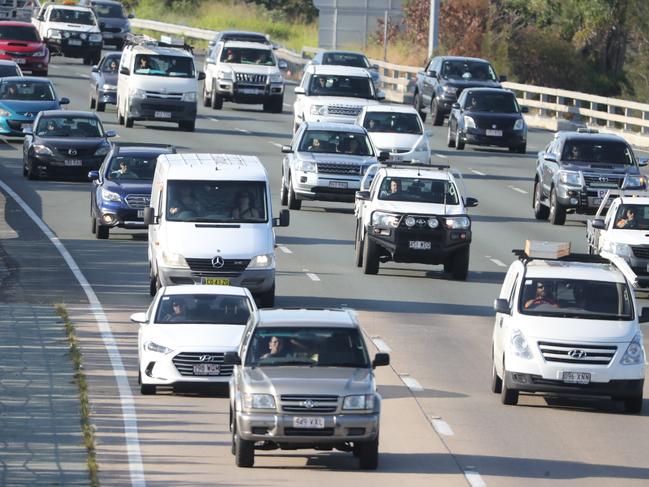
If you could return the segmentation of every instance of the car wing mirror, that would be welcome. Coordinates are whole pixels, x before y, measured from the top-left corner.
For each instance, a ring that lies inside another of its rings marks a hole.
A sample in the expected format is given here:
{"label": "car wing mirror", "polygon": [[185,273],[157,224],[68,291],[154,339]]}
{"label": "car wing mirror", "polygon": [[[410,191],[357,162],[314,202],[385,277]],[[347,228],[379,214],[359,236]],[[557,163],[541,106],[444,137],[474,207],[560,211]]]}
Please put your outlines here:
{"label": "car wing mirror", "polygon": [[294,93],[297,95],[305,95],[306,93],[305,89],[303,87],[299,86],[297,86],[296,88],[295,86]]}
{"label": "car wing mirror", "polygon": [[146,324],[147,322],[146,313],[142,312],[138,312],[131,315],[130,318],[131,321],[138,324]]}
{"label": "car wing mirror", "polygon": [[384,162],[390,160],[390,153],[387,151],[381,151],[378,156],[377,158],[379,162]]}
{"label": "car wing mirror", "polygon": [[88,179],[92,181],[99,179],[99,171],[97,171],[93,170],[88,173]]}
{"label": "car wing mirror", "polygon": [[285,209],[284,209],[280,211],[279,216],[278,218],[274,218],[272,223],[274,227],[288,227],[290,223],[290,214],[289,210]]}
{"label": "car wing mirror", "polygon": [[26,127],[22,129],[22,133],[26,135],[33,135],[33,131],[32,127]]}
{"label": "car wing mirror", "polygon": [[66,97],[62,97],[59,101],[59,104],[62,105],[66,105],[70,103],[70,99]]}
{"label": "car wing mirror", "polygon": [[648,165],[649,163],[649,158],[645,157],[640,157],[638,160],[638,166],[643,167]]}
{"label": "car wing mirror", "polygon": [[157,223],[157,219],[154,212],[154,208],[150,207],[148,207],[144,209],[143,214],[143,220],[146,225],[150,225],[155,224]]}
{"label": "car wing mirror", "polygon": [[428,72],[428,76],[435,78],[437,78],[437,72],[435,70],[431,70]]}
{"label": "car wing mirror", "polygon": [[453,110],[454,109],[461,109],[461,107],[459,103],[457,102],[452,105]]}
{"label": "car wing mirror", "polygon": [[379,71],[377,70],[379,70],[379,65],[377,64],[373,64],[370,69],[375,70]]}
{"label": "car wing mirror", "polygon": [[130,75],[130,71],[129,68],[125,67],[121,67],[119,73],[123,75]]}
{"label": "car wing mirror", "polygon": [[282,153],[293,153],[293,149],[291,145],[282,145],[281,150]]}
{"label": "car wing mirror", "polygon": [[602,218],[596,218],[591,221],[592,228],[599,229],[605,229],[606,227],[605,220]]}
{"label": "car wing mirror", "polygon": [[131,14],[128,14],[128,19],[132,19],[136,17],[135,16],[133,13],[129,13]]}
{"label": "car wing mirror", "polygon": [[370,198],[370,192],[368,191],[356,191],[355,196],[356,199],[363,200],[369,200]]}
{"label": "car wing mirror", "polygon": [[505,75],[500,75],[499,77],[499,81],[502,82],[506,82],[507,80],[507,76]]}
{"label": "car wing mirror", "polygon": [[117,135],[116,131],[112,130],[109,130],[105,132],[105,136],[108,138],[113,138],[117,136]]}
{"label": "car wing mirror", "polygon": [[279,60],[278,63],[278,68],[283,71],[288,70],[288,63],[284,60]]}
{"label": "car wing mirror", "polygon": [[505,299],[499,298],[494,301],[494,311],[497,313],[507,314],[511,314],[511,308],[507,300]]}
{"label": "car wing mirror", "polygon": [[206,77],[206,76],[205,72],[202,71],[198,73],[198,78],[199,82],[200,80],[204,80]]}
{"label": "car wing mirror", "polygon": [[380,352],[375,354],[374,360],[372,362],[372,367],[375,368],[381,366],[388,366],[390,363],[390,357],[388,353]]}
{"label": "car wing mirror", "polygon": [[386,99],[386,95],[385,92],[381,91],[378,91],[376,94],[376,99],[379,101],[383,101]]}
{"label": "car wing mirror", "polygon": [[472,207],[477,207],[478,205],[478,200],[475,198],[471,197],[467,197],[465,203],[465,205],[467,208]]}
{"label": "car wing mirror", "polygon": [[521,113],[525,113],[523,114],[529,113],[529,107],[527,106],[522,106],[521,109]]}
{"label": "car wing mirror", "polygon": [[551,153],[546,153],[548,152],[544,153],[544,158],[546,161],[557,162],[557,159],[555,155]]}
{"label": "car wing mirror", "polygon": [[644,307],[643,306],[642,311],[639,317],[639,322],[642,323],[648,323],[649,321],[649,309],[648,307]]}
{"label": "car wing mirror", "polygon": [[229,351],[224,353],[223,364],[226,365],[241,365],[241,359],[237,351]]}
{"label": "car wing mirror", "polygon": [[99,69],[97,65],[93,65],[91,69],[91,71],[95,73],[99,72]]}

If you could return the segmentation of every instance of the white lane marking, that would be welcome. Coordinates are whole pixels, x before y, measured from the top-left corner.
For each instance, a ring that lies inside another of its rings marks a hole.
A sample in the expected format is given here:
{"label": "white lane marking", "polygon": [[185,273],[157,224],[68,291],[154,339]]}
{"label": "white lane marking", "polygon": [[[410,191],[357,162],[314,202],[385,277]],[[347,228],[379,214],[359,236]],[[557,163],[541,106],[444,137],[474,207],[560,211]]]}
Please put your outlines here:
{"label": "white lane marking", "polygon": [[275,147],[282,148],[283,146],[284,145],[276,142],[270,141],[268,141],[268,143],[275,146]]}
{"label": "white lane marking", "polygon": [[380,352],[384,353],[388,353],[392,350],[391,349],[383,339],[378,336],[372,336],[371,339],[374,344]]}
{"label": "white lane marking", "polygon": [[250,134],[252,133],[248,130],[240,128],[236,128],[234,129],[242,133],[246,134]]}
{"label": "white lane marking", "polygon": [[315,274],[315,273],[307,272],[306,274],[311,280],[317,282],[322,280]]}
{"label": "white lane marking", "polygon": [[400,378],[409,389],[413,392],[420,392],[424,391],[424,389],[421,385],[415,378],[411,377],[406,374],[400,374]]}
{"label": "white lane marking", "polygon": [[81,73],[77,72],[76,74],[85,79],[89,79],[90,77],[90,76],[84,73]]}
{"label": "white lane marking", "polygon": [[26,204],[24,200],[7,185],[4,181],[0,181],[0,186],[23,210],[40,229],[59,252],[82,288],[87,298],[101,334],[104,345],[109,357],[117,384],[120,398],[126,446],[128,454],[129,468],[132,487],[146,487],[139,441],[137,419],[133,396],[123,362],[109,322],[97,296],[72,256],[54,233],[36,213]]}
{"label": "white lane marking", "polygon": [[482,479],[480,475],[477,471],[473,470],[465,470],[463,472],[465,477],[471,486],[472,487],[486,487],[486,483]]}
{"label": "white lane marking", "polygon": [[482,172],[477,170],[471,169],[471,173],[472,172],[477,175],[482,176],[486,176],[486,174]]}
{"label": "white lane marking", "polygon": [[288,254],[292,254],[292,252],[288,247],[282,246],[278,246],[278,247],[283,253]]}
{"label": "white lane marking", "polygon": [[48,69],[62,69],[62,67],[57,65],[51,64],[49,64]]}
{"label": "white lane marking", "polygon": [[208,117],[208,119],[214,122],[219,122],[220,120],[214,117]]}
{"label": "white lane marking", "polygon": [[486,258],[499,267],[507,267],[505,263],[498,259],[490,257],[491,256],[486,256]]}
{"label": "white lane marking", "polygon": [[288,108],[292,108],[294,106],[288,103],[283,103],[283,106]]}
{"label": "white lane marking", "polygon": [[440,158],[446,159],[447,157],[446,155],[438,153],[435,153],[434,155]]}
{"label": "white lane marking", "polygon": [[511,189],[514,191],[518,192],[522,194],[527,194],[527,191],[517,187],[511,185],[507,187]]}
{"label": "white lane marking", "polygon": [[435,430],[440,434],[444,436],[453,436],[454,433],[450,426],[446,421],[439,419],[432,419],[431,422]]}

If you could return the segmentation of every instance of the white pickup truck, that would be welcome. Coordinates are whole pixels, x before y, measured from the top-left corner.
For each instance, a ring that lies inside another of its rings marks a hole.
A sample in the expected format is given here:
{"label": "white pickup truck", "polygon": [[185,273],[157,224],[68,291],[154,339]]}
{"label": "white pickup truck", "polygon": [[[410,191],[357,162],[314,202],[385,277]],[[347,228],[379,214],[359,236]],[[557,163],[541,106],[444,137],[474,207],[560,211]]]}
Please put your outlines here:
{"label": "white pickup truck", "polygon": [[609,258],[614,257],[627,263],[629,270],[623,266],[622,270],[632,271],[634,275],[626,277],[637,287],[649,287],[649,192],[615,191],[608,191],[603,198],[595,218],[587,221],[587,246],[589,254],[597,254]]}

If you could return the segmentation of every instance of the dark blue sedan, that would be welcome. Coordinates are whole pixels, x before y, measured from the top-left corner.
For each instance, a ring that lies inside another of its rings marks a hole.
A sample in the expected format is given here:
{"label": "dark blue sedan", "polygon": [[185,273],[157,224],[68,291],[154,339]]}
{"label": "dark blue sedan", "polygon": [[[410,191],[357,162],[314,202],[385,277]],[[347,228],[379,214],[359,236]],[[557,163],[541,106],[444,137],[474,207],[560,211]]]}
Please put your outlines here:
{"label": "dark blue sedan", "polygon": [[90,108],[95,109],[99,112],[105,111],[106,104],[116,105],[117,101],[117,91],[118,69],[121,58],[121,52],[106,54],[97,66],[93,66],[90,78]]}
{"label": "dark blue sedan", "polygon": [[91,231],[99,239],[107,239],[111,228],[142,229],[148,228],[143,221],[143,212],[150,202],[152,183],[158,156],[177,152],[173,146],[141,143],[115,143],[98,171],[91,171],[88,175],[93,182],[90,201]]}

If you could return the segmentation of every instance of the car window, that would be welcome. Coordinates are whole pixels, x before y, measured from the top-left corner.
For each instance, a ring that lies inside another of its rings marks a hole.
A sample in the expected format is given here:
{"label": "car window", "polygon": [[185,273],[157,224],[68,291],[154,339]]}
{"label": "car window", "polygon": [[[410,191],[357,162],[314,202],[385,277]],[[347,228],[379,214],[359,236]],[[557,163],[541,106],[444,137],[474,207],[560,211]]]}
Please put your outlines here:
{"label": "car window", "polygon": [[444,180],[421,178],[393,177],[387,177],[383,179],[379,192],[379,199],[400,201],[456,205],[460,203],[457,189],[454,183]]}
{"label": "car window", "polygon": [[460,79],[471,80],[494,81],[498,80],[492,68],[488,63],[476,61],[463,60],[446,60],[442,62],[441,75],[447,79]]}
{"label": "car window", "polygon": [[17,80],[13,81],[5,81],[0,84],[0,99],[5,100],[45,101],[52,101],[56,100],[51,83],[46,82],[36,81],[22,81]]}
{"label": "car window", "polygon": [[183,56],[174,56],[151,54],[139,54],[135,56],[134,73],[139,75],[184,78],[194,78],[194,67],[192,58]]}
{"label": "car window", "polygon": [[151,181],[153,180],[158,154],[144,155],[125,155],[117,154],[111,158],[110,163],[108,168],[107,179],[117,179],[122,180],[129,179],[146,180]]}
{"label": "car window", "polygon": [[251,304],[246,296],[242,296],[207,294],[176,295],[172,294],[165,294],[159,301],[154,322],[158,324],[222,324],[245,325],[247,322],[252,310]]}
{"label": "car window", "polygon": [[320,96],[335,96],[365,98],[372,98],[373,94],[371,86],[371,79],[368,77],[358,77],[339,75],[322,75],[316,74],[311,77],[309,91],[309,95]]}
{"label": "car window", "polygon": [[621,141],[601,141],[581,140],[578,139],[574,140],[567,140],[564,145],[561,158],[563,162],[578,163],[599,163],[609,165],[632,165],[634,162],[633,154],[629,146],[625,143]]}
{"label": "car window", "polygon": [[615,213],[615,228],[629,230],[640,230],[645,231],[649,230],[649,205],[627,204],[620,204],[616,211],[608,211],[607,213]]}
{"label": "car window", "polygon": [[95,3],[93,6],[95,12],[98,17],[109,18],[126,18],[126,16],[123,8],[121,5],[113,4],[99,4]]}
{"label": "car window", "polygon": [[88,25],[96,25],[95,19],[91,12],[86,10],[58,9],[52,9],[49,20],[53,22],[57,22],[77,24]]}
{"label": "car window", "polygon": [[41,42],[35,27],[7,25],[0,25],[0,40],[11,40],[31,42]]}
{"label": "car window", "polygon": [[369,132],[390,133],[423,134],[423,129],[417,114],[413,113],[383,112],[367,112],[362,126]]}
{"label": "car window", "polygon": [[226,46],[221,52],[220,61],[224,63],[239,64],[250,64],[266,66],[274,66],[276,63],[273,53],[270,49],[242,48]]}
{"label": "car window", "polygon": [[369,68],[370,64],[365,56],[361,54],[349,53],[330,52],[322,54],[322,65],[338,65],[365,68]]}
{"label": "car window", "polygon": [[0,65],[0,78],[4,77],[17,76],[21,76],[21,73],[17,66],[13,65],[6,65],[2,64],[4,65]]}
{"label": "car window", "polygon": [[118,70],[120,61],[120,56],[107,56],[103,61],[101,65],[101,72],[109,74],[116,74]]}
{"label": "car window", "polygon": [[373,155],[372,147],[368,138],[364,133],[335,131],[315,130],[306,130],[303,134],[298,150],[303,152],[339,154],[344,154],[360,156],[369,156]]}
{"label": "car window", "polygon": [[98,119],[87,117],[63,116],[57,116],[55,117],[40,117],[36,131],[36,135],[43,137],[102,137],[104,133],[101,124]]}
{"label": "car window", "polygon": [[480,112],[511,113],[519,113],[519,108],[513,93],[505,92],[500,93],[494,92],[484,92],[472,91],[466,95],[465,101],[463,105],[467,111]]}

